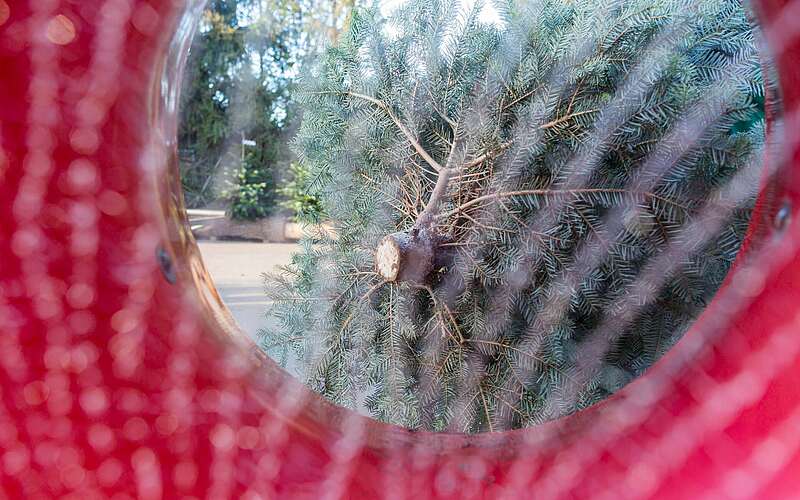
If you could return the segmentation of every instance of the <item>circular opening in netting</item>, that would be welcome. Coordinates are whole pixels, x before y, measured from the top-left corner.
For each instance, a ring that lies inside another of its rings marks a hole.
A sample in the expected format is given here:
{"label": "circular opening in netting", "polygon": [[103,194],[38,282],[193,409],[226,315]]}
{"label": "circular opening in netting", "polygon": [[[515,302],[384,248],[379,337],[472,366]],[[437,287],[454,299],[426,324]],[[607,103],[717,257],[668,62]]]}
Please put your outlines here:
{"label": "circular opening in netting", "polygon": [[[223,298],[243,328],[269,356],[330,401],[386,422],[420,430],[472,433],[523,428],[569,415],[604,400],[644,373],[675,345],[706,309],[744,253],[758,243],[759,193],[774,172],[764,172],[767,120],[779,115],[771,61],[765,54],[753,12],[738,0],[475,2],[412,0],[380,3],[217,0],[203,9],[185,73],[179,133],[182,181],[192,227],[199,245]],[[733,286],[753,286],[752,281],[732,279]]]}

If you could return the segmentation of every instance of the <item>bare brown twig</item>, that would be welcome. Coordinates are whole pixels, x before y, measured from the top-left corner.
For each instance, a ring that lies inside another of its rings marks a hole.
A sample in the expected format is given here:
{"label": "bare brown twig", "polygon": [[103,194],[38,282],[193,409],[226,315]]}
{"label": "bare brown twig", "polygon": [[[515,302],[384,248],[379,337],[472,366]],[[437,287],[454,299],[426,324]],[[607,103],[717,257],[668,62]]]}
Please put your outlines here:
{"label": "bare brown twig", "polygon": [[346,95],[366,101],[378,107],[386,113],[400,130],[418,154],[433,168],[438,172],[442,171],[443,167],[428,153],[416,139],[414,135],[408,127],[398,118],[387,104],[380,100],[370,96],[352,91],[336,92],[328,91],[330,92],[317,92],[314,94],[333,94]]}

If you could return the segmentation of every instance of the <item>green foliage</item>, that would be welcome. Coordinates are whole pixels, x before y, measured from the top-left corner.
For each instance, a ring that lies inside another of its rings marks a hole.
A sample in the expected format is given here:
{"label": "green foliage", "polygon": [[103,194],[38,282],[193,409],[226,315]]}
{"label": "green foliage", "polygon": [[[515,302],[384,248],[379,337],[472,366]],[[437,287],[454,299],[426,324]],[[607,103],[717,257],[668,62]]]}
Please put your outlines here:
{"label": "green foliage", "polygon": [[[210,0],[204,12],[198,33],[192,45],[184,82],[179,133],[182,183],[188,207],[201,207],[223,200],[233,217],[249,219],[263,217],[275,209],[278,187],[283,180],[280,175],[294,159],[287,140],[294,132],[299,115],[291,96],[295,79],[305,65],[314,59],[327,41],[335,39],[349,20],[349,11],[360,2],[353,0]],[[248,150],[242,163],[240,140],[242,136],[257,142],[257,147]]]}
{"label": "green foliage", "polygon": [[[479,6],[469,11],[449,0],[411,0],[392,19],[383,22],[372,11],[358,11],[338,45],[329,49],[302,87],[303,119],[295,144],[299,161],[310,169],[306,187],[317,195],[336,232],[311,236],[283,273],[267,280],[277,326],[262,333],[263,348],[284,363],[292,358],[308,367],[304,377],[311,387],[338,404],[367,409],[379,420],[426,429],[473,432],[523,427],[567,414],[602,400],[648,368],[675,343],[716,292],[738,251],[749,219],[751,199],[734,190],[763,141],[762,82],[752,31],[740,2],[733,0],[676,0],[496,2],[502,24],[482,23]],[[421,220],[430,220],[439,238],[437,268],[427,284],[382,283],[375,274],[374,248],[386,234],[418,227]]]}
{"label": "green foliage", "polygon": [[243,30],[239,29],[236,14],[237,1],[215,0],[208,4],[201,22],[201,31],[194,41],[184,81],[178,136],[181,153],[181,175],[186,201],[190,207],[201,205],[213,196],[213,181],[226,147],[226,140],[231,133],[228,119],[229,97],[234,91],[236,81],[231,69],[241,63],[244,52]]}
{"label": "green foliage", "polygon": [[227,195],[230,200],[229,215],[234,219],[251,220],[266,217],[272,213],[275,203],[275,196],[274,183],[270,169],[252,166],[247,162],[244,167],[237,172],[235,186]]}
{"label": "green foliage", "polygon": [[297,162],[293,162],[289,168],[290,177],[279,190],[284,199],[280,204],[280,206],[290,211],[293,215],[295,220],[299,222],[307,221],[310,222],[320,222],[322,215],[322,211],[321,200],[309,190],[310,172],[308,168]]}
{"label": "green foliage", "polygon": [[241,138],[252,140],[256,146],[248,146],[240,143],[236,149],[240,155],[244,153],[235,166],[235,173],[222,196],[228,200],[230,216],[235,219],[255,219],[264,217],[276,210],[277,200],[278,173],[290,158],[285,146],[287,139],[284,127],[270,117],[274,104],[281,96],[259,84],[248,97],[248,102],[242,106],[251,106],[247,113],[246,119],[249,124]]}
{"label": "green foliage", "polygon": [[[292,158],[287,139],[292,133],[297,114],[290,96],[296,72],[305,53],[303,9],[306,3],[293,0],[211,0],[207,6],[191,49],[184,82],[179,135],[182,180],[186,202],[191,207],[204,206],[224,198],[232,216],[239,218],[256,218],[270,213],[275,207],[277,186],[281,179],[278,173],[285,170]],[[256,147],[249,147],[242,160],[242,137],[256,142]]]}

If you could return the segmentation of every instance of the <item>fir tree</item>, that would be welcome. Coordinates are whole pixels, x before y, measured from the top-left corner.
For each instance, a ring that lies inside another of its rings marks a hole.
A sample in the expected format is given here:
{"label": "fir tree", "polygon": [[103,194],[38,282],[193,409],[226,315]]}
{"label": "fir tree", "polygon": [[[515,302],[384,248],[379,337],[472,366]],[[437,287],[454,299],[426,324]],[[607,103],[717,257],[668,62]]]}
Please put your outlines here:
{"label": "fir tree", "polygon": [[[293,109],[288,98],[291,82],[289,74],[297,63],[293,41],[300,37],[301,20],[298,9],[291,0],[210,0],[204,10],[188,61],[180,111],[181,117],[178,135],[181,152],[181,178],[188,207],[203,207],[222,198],[228,198],[231,216],[238,218],[255,218],[267,215],[274,207],[278,165],[289,165],[289,157],[287,121],[293,119]],[[242,137],[256,141],[256,146],[242,150]]]}
{"label": "fir tree", "polygon": [[[739,0],[555,0],[497,3],[501,23],[483,23],[480,3],[470,10],[448,0],[412,0],[387,21],[368,11],[358,11],[338,45],[329,49],[303,87],[304,119],[295,144],[300,159],[310,172],[305,189],[318,196],[336,234],[311,234],[282,274],[267,279],[277,326],[262,333],[263,348],[281,361],[306,365],[308,385],[338,404],[367,410],[378,419],[415,428],[475,432],[523,427],[574,412],[608,396],[648,368],[680,337],[718,289],[739,249],[749,216],[750,200],[724,200],[724,186],[748,166],[764,139],[759,107],[763,93],[753,31]],[[706,239],[691,225],[706,211],[732,204],[721,227]],[[685,249],[673,270],[657,268],[674,248]]]}

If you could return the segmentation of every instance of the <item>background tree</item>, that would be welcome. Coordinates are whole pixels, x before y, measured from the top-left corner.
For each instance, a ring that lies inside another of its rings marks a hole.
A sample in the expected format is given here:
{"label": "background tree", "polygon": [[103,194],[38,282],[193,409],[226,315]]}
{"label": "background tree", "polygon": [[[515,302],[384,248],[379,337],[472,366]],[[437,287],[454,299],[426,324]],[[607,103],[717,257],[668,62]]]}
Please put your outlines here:
{"label": "background tree", "polygon": [[338,45],[328,50],[303,87],[304,119],[295,143],[299,159],[310,169],[308,186],[318,197],[337,234],[311,234],[289,267],[267,281],[277,327],[263,332],[263,348],[282,362],[293,358],[306,367],[305,380],[314,389],[339,404],[366,409],[380,420],[426,429],[474,432],[528,426],[581,409],[608,396],[646,369],[678,339],[716,291],[737,253],[749,218],[750,162],[764,138],[758,107],[763,90],[752,30],[740,2],[732,0],[676,0],[496,2],[501,24],[487,24],[480,4],[470,9],[448,0],[412,0],[385,24],[374,12],[358,11]]}
{"label": "background tree", "polygon": [[[226,206],[235,218],[255,218],[265,216],[275,209],[278,196],[277,185],[293,180],[289,166],[294,158],[288,143],[296,130],[299,119],[296,103],[292,100],[292,91],[296,78],[324,47],[346,24],[350,9],[356,4],[356,0],[211,0],[208,4],[192,47],[187,68],[182,102],[179,141],[181,152],[181,171],[187,205],[191,207]],[[243,146],[242,139],[255,141],[256,146]]]}
{"label": "background tree", "polygon": [[188,207],[202,206],[214,198],[213,190],[216,173],[223,160],[230,160],[223,157],[225,152],[233,147],[228,112],[236,83],[235,69],[244,59],[244,42],[243,31],[239,28],[237,10],[238,0],[211,0],[203,14],[198,33],[193,42],[187,67],[182,96],[180,124],[178,135],[181,158],[181,174],[185,197]]}
{"label": "background tree", "polygon": [[313,0],[309,3],[306,32],[316,36],[311,45],[318,50],[322,49],[327,45],[334,45],[338,42],[340,34],[347,29],[354,8],[358,5],[365,6],[367,2],[355,0]]}
{"label": "background tree", "polygon": [[279,191],[283,198],[281,202],[281,206],[289,210],[294,216],[295,221],[300,222],[309,222],[313,224],[321,222],[322,214],[322,209],[320,199],[309,192],[310,172],[308,168],[298,162],[293,162],[289,168],[289,178],[282,186]]}

